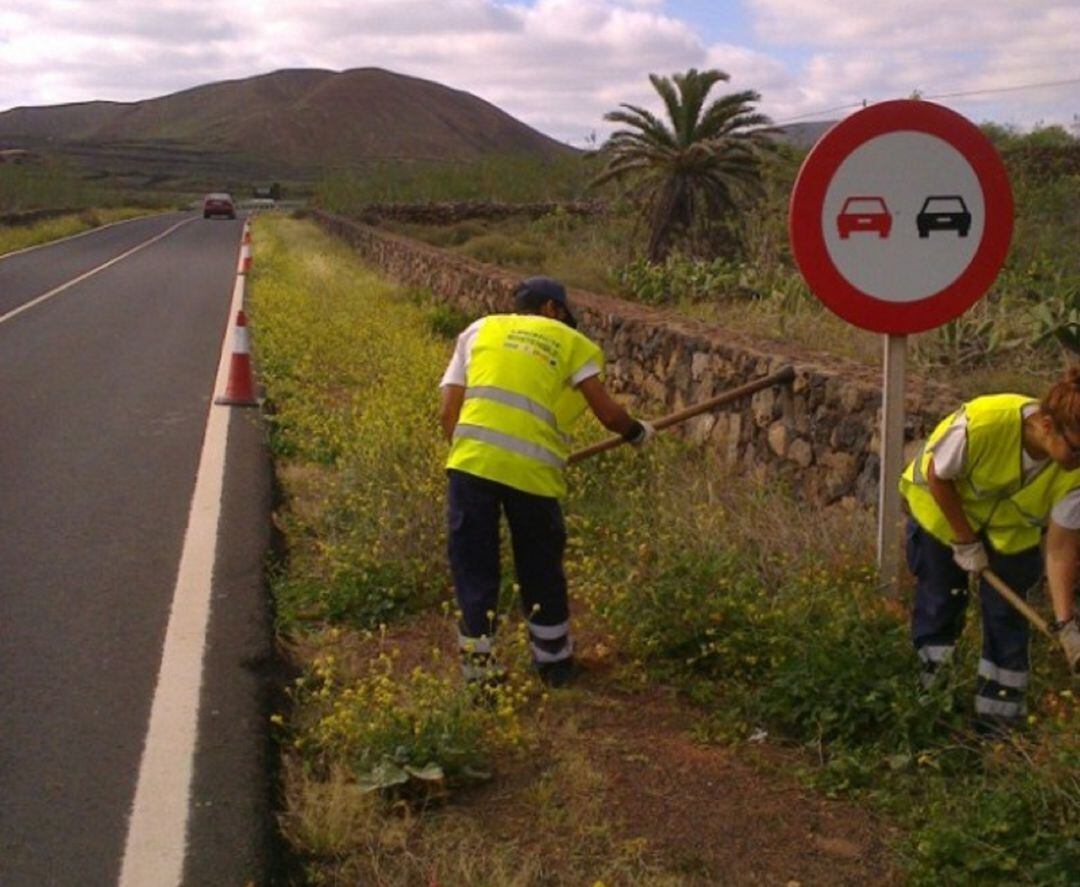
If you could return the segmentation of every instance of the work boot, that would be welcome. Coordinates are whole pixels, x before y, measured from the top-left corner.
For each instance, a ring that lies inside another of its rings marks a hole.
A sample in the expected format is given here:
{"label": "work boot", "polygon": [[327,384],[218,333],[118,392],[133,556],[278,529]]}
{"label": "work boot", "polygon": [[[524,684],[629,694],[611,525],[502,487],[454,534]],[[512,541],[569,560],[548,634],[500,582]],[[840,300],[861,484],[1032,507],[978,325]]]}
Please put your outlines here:
{"label": "work boot", "polygon": [[581,673],[581,669],[572,656],[555,662],[545,663],[537,663],[536,668],[541,681],[547,686],[555,689],[564,688],[575,682]]}

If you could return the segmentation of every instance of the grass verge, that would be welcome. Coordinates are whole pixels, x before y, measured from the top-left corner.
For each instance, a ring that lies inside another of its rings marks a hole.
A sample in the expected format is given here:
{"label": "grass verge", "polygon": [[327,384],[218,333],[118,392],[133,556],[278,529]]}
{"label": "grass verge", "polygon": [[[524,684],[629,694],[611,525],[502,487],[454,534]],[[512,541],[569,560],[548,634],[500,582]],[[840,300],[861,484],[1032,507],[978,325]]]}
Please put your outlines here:
{"label": "grass verge", "polygon": [[0,226],[0,256],[35,246],[69,237],[97,227],[149,214],[151,210],[135,208],[105,209],[87,210],[50,219],[29,225],[7,226]]}
{"label": "grass verge", "polygon": [[[259,219],[256,232],[260,256],[251,291],[252,321],[260,372],[273,404],[273,446],[289,507],[279,515],[290,556],[274,577],[280,630],[303,674],[291,689],[292,707],[276,717],[288,782],[282,824],[299,860],[297,879],[305,883],[448,884],[712,883],[741,876],[710,855],[688,854],[689,833],[658,841],[681,798],[694,800],[694,823],[718,827],[717,794],[701,795],[703,763],[683,748],[687,766],[666,774],[645,833],[626,826],[646,795],[612,807],[630,768],[664,747],[650,717],[639,746],[620,755],[615,770],[601,767],[604,732],[574,723],[583,711],[626,710],[622,729],[643,729],[637,694],[661,683],[678,689],[699,741],[747,752],[768,736],[806,783],[825,795],[851,799],[902,826],[890,839],[911,883],[1067,884],[1080,866],[1080,713],[1058,654],[1036,639],[1029,728],[1000,742],[977,739],[968,728],[977,640],[971,627],[959,668],[932,694],[920,693],[901,608],[882,600],[872,586],[872,521],[862,512],[809,510],[781,489],[761,489],[667,438],[645,453],[612,452],[574,470],[567,509],[571,538],[567,565],[578,608],[579,640],[592,673],[586,693],[547,699],[529,676],[521,631],[508,631],[507,655],[517,679],[486,706],[473,706],[453,676],[453,621],[442,551],[442,460],[434,393],[455,330],[465,321],[364,271],[347,251],[298,221]],[[805,843],[777,829],[791,852],[808,865]],[[760,828],[752,847],[775,841],[771,828]],[[765,793],[765,774],[741,800]],[[850,884],[870,875],[865,861],[851,876]]]}

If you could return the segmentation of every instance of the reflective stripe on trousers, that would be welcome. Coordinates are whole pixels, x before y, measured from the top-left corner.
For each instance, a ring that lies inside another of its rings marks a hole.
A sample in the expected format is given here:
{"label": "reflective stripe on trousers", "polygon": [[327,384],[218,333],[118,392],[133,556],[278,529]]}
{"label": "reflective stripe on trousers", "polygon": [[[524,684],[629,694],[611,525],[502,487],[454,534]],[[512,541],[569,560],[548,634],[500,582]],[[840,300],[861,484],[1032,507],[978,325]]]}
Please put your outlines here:
{"label": "reflective stripe on trousers", "polygon": [[573,642],[569,634],[569,620],[553,626],[541,625],[528,620],[527,624],[530,636],[530,648],[534,661],[539,664],[544,664],[557,662],[570,658],[573,653]]}

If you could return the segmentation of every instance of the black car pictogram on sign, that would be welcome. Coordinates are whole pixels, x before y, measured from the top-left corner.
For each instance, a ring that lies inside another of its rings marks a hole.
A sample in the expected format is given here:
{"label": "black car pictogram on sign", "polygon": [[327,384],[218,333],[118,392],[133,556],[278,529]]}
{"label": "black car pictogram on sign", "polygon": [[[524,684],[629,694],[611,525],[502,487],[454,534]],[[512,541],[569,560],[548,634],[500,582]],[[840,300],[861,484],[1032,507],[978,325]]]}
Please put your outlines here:
{"label": "black car pictogram on sign", "polygon": [[972,217],[962,197],[958,195],[936,195],[928,196],[916,218],[919,238],[928,238],[931,231],[956,231],[960,237],[967,237],[972,223]]}

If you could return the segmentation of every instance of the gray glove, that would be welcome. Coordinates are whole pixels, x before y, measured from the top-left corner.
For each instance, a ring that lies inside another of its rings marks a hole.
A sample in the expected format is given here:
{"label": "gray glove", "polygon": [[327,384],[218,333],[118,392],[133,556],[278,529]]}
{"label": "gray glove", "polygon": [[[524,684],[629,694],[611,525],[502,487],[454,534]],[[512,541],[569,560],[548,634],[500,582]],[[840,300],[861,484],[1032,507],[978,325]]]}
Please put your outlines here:
{"label": "gray glove", "polygon": [[1063,649],[1070,668],[1074,674],[1080,674],[1080,628],[1075,617],[1065,623],[1057,632],[1058,639]]}
{"label": "gray glove", "polygon": [[979,573],[989,566],[989,559],[985,547],[981,541],[976,541],[969,543],[953,543],[952,547],[954,560],[961,568],[969,572]]}

